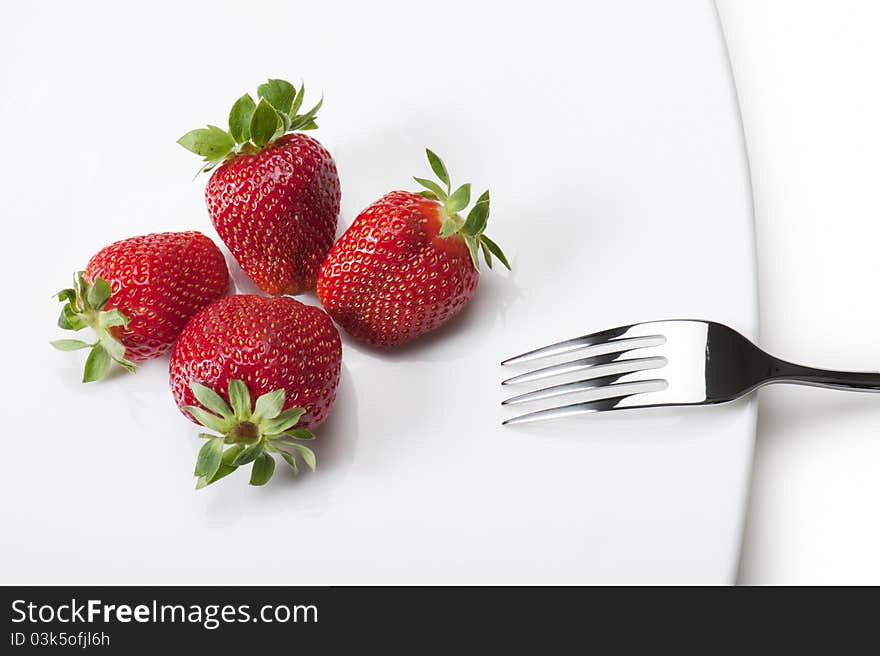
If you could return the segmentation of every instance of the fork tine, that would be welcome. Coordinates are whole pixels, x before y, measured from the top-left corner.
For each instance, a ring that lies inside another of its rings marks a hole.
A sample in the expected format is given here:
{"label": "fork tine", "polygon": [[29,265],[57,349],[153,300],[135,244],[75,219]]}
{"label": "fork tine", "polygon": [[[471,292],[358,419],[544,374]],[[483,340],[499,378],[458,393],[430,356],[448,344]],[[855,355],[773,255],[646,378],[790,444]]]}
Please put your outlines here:
{"label": "fork tine", "polygon": [[667,362],[666,357],[658,356],[636,358],[620,359],[621,353],[609,353],[596,356],[584,358],[545,367],[510,378],[502,381],[502,385],[509,385],[533,381],[583,370],[590,370],[591,378],[599,377],[615,373],[628,373],[648,369],[663,367]]}
{"label": "fork tine", "polygon": [[580,392],[588,392],[592,390],[599,392],[604,388],[609,388],[622,385],[645,382],[666,382],[661,379],[646,378],[639,380],[632,380],[620,381],[621,377],[638,372],[623,372],[556,385],[514,396],[503,401],[501,405],[505,406],[547,399]]}
{"label": "fork tine", "polygon": [[[613,395],[597,399],[541,410],[517,416],[502,422],[502,425],[512,425],[566,417],[618,409],[619,403],[631,397],[643,393],[660,391],[666,388],[666,380],[651,380],[634,383],[617,383],[601,388],[605,393]],[[636,406],[626,406],[631,408]]]}
{"label": "fork tine", "polygon": [[[604,344],[614,341],[624,342],[624,339],[617,340],[634,326],[630,325],[602,331],[554,343],[507,359],[500,363],[506,365],[524,362],[536,359],[560,355],[592,346]],[[637,339],[645,339],[649,338],[659,340],[657,345],[661,344],[666,340],[660,335],[641,337]]]}
{"label": "fork tine", "polygon": [[504,360],[501,364],[506,365],[544,357],[563,354],[579,348],[609,341],[621,335],[632,326],[627,326],[601,331],[547,345]]}

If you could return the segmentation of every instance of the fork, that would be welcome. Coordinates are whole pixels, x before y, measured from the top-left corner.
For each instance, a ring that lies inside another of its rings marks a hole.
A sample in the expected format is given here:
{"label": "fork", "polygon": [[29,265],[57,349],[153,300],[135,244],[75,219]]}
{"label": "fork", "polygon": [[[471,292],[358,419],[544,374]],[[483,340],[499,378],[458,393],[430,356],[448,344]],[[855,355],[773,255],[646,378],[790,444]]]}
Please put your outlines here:
{"label": "fork", "polygon": [[575,394],[588,396],[586,400],[523,414],[504,421],[506,425],[605,411],[663,406],[702,405],[730,402],[770,383],[789,383],[844,390],[880,391],[880,373],[843,372],[801,366],[770,356],[734,329],[716,322],[699,320],[667,320],[633,324],[578,337],[539,348],[505,360],[501,364],[506,366],[579,352],[577,359],[542,367],[504,380],[501,385],[510,386],[577,374],[578,379],[519,394],[503,401],[501,405],[510,406]]}

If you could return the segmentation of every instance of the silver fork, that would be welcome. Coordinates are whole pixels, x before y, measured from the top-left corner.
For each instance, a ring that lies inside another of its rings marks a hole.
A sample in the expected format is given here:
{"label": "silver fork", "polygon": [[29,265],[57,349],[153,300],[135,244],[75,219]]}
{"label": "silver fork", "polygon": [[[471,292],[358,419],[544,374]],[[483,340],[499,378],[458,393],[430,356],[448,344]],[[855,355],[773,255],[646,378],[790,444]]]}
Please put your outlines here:
{"label": "silver fork", "polygon": [[536,369],[504,380],[502,386],[516,385],[576,374],[578,379],[519,394],[502,402],[505,407],[578,393],[587,398],[578,402],[540,410],[508,419],[503,424],[515,424],[603,411],[664,406],[717,404],[735,400],[766,384],[789,383],[845,390],[880,391],[880,374],[834,371],[801,366],[770,356],[734,329],[716,322],[697,320],[670,320],[633,324],[578,337],[530,351],[503,361],[501,365],[512,365],[579,352],[577,359]]}

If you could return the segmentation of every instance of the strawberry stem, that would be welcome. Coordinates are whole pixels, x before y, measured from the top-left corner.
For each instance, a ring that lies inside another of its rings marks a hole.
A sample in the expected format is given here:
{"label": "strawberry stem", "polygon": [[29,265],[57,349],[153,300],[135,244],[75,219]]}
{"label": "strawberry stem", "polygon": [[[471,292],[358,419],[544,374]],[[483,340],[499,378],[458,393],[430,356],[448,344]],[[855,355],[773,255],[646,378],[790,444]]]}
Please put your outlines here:
{"label": "strawberry stem", "polygon": [[60,291],[55,295],[64,304],[57,324],[61,329],[77,331],[90,326],[97,335],[97,340],[91,343],[73,339],[63,339],[50,342],[52,346],[61,351],[70,351],[84,349],[90,349],[83,372],[82,382],[93,382],[105,377],[114,361],[130,372],[135,372],[136,364],[125,357],[125,346],[111,334],[110,329],[117,326],[126,327],[130,319],[116,308],[105,309],[112,292],[109,282],[97,276],[91,284],[85,279],[83,270],[74,274],[74,286]]}
{"label": "strawberry stem", "polygon": [[225,160],[241,154],[257,153],[284,134],[295,131],[316,129],[317,112],[322,106],[323,98],[309,110],[302,114],[298,113],[304,98],[305,88],[303,83],[298,89],[289,82],[279,79],[270,79],[257,89],[258,104],[249,94],[244,94],[233,104],[228,117],[228,131],[213,125],[192,130],[177,140],[180,145],[203,158],[204,164],[198,172],[208,172]]}
{"label": "strawberry stem", "polygon": [[440,157],[427,148],[426,153],[429,164],[436,177],[445,187],[432,180],[426,178],[414,177],[415,181],[425,189],[418,193],[425,197],[443,204],[444,218],[441,224],[440,235],[444,239],[458,234],[465,240],[475,268],[479,270],[479,255],[482,254],[489,268],[493,267],[493,254],[508,270],[512,268],[500,247],[485,234],[490,208],[490,199],[488,189],[481,195],[463,219],[460,214],[470,205],[471,185],[467,183],[460,186],[453,192],[448,170]]}
{"label": "strawberry stem", "polygon": [[252,463],[250,484],[260,486],[266,484],[274,474],[275,462],[272,453],[279,453],[296,475],[298,468],[294,455],[298,455],[314,471],[316,464],[315,453],[298,440],[314,440],[314,435],[308,430],[295,427],[305,413],[305,409],[296,406],[283,411],[286,394],[284,388],[259,396],[252,407],[250,392],[242,380],[230,380],[227,391],[228,402],[211,388],[194,381],[190,387],[201,406],[185,406],[186,410],[202,425],[220,435],[200,432],[199,437],[206,440],[198,455],[194,475],[198,477],[196,489],[201,489],[230,474],[241,466]]}

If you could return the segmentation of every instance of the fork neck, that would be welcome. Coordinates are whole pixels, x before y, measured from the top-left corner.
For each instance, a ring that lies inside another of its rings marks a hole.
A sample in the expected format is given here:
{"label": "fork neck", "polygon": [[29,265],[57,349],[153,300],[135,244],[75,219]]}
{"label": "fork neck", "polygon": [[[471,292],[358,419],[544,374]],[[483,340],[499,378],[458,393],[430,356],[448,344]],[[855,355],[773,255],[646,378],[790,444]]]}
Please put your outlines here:
{"label": "fork neck", "polygon": [[768,364],[767,375],[761,384],[788,383],[843,390],[856,390],[872,392],[880,392],[880,373],[870,372],[852,372],[831,370],[807,367],[782,360],[768,355]]}

